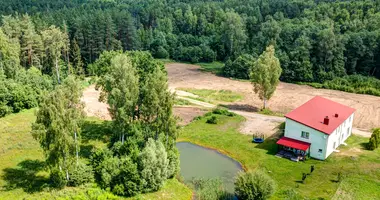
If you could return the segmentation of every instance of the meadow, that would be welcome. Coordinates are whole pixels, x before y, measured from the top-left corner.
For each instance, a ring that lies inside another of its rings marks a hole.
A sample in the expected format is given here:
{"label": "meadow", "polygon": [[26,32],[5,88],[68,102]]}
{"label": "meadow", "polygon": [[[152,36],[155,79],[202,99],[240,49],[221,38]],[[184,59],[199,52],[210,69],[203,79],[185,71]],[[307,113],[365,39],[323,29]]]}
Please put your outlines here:
{"label": "meadow", "polygon": [[[276,137],[267,138],[265,142],[261,144],[255,144],[251,143],[252,137],[245,135],[239,133],[238,128],[241,122],[245,120],[242,116],[236,116],[230,117],[222,115],[216,115],[218,119],[218,124],[207,124],[206,122],[209,117],[203,117],[184,127],[180,135],[179,141],[185,141],[190,142],[217,150],[233,158],[241,163],[246,170],[252,170],[261,169],[268,173],[276,182],[276,192],[271,199],[280,199],[291,198],[300,199],[304,198],[313,199],[380,199],[380,163],[379,156],[380,150],[371,151],[365,150],[364,146],[369,139],[353,135],[345,142],[349,145],[339,147],[340,153],[334,153],[325,161],[310,159],[304,162],[295,162],[275,156],[277,150]],[[303,173],[310,173],[310,168],[313,164],[316,170],[307,177],[303,185],[301,178]],[[338,176],[339,172],[342,174],[340,182]]]}

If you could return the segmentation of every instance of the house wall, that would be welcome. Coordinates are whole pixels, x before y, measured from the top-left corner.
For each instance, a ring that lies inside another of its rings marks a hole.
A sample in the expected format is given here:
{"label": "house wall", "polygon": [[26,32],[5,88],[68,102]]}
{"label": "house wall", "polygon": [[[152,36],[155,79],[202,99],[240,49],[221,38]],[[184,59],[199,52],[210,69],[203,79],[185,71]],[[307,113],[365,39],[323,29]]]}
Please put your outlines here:
{"label": "house wall", "polygon": [[[328,135],[309,127],[299,123],[293,120],[286,118],[286,124],[284,136],[290,138],[306,142],[311,143],[310,150],[310,156],[317,159],[324,160],[326,157],[326,151]],[[301,136],[302,131],[309,132],[309,139],[303,138]],[[323,149],[321,153],[320,154],[319,149]]]}
{"label": "house wall", "polygon": [[[352,127],[354,116],[354,114],[353,114],[343,122],[333,133],[329,135],[327,142],[327,151],[325,157],[326,158],[340,145],[352,134]],[[335,142],[335,147],[334,145]]]}

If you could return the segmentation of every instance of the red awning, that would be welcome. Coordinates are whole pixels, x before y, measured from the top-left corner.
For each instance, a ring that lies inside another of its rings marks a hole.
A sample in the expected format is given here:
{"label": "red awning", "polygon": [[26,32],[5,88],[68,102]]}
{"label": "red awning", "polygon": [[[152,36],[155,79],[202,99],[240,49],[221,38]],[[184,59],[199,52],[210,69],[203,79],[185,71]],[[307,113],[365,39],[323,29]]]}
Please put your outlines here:
{"label": "red awning", "polygon": [[306,151],[310,146],[312,144],[305,142],[294,139],[285,137],[282,137],[281,139],[277,141],[277,144],[280,145],[293,148],[300,150]]}

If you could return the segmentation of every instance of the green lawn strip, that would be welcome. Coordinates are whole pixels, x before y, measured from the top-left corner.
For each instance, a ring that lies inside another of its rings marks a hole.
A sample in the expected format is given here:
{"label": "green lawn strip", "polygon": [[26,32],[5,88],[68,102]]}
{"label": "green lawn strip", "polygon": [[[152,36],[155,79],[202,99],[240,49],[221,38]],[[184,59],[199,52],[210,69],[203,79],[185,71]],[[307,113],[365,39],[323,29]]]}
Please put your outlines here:
{"label": "green lawn strip", "polygon": [[[346,173],[348,178],[359,176],[363,174],[368,174],[368,182],[375,185],[380,179],[380,172],[375,172],[376,167],[380,162],[377,157],[378,152],[372,152],[364,150],[356,160],[348,156],[343,156],[336,154],[332,155],[325,161],[321,161],[310,159],[305,162],[293,162],[289,160],[275,157],[274,155],[277,151],[276,140],[269,138],[262,144],[255,144],[251,143],[252,136],[241,135],[238,131],[239,124],[245,120],[242,116],[231,117],[217,115],[219,121],[218,125],[206,124],[207,116],[200,120],[196,121],[183,128],[178,141],[186,141],[190,142],[218,150],[230,156],[240,162],[243,166],[249,170],[253,170],[258,168],[263,169],[277,182],[277,189],[275,194],[271,199],[283,199],[285,193],[289,190],[293,190],[304,197],[313,198],[322,198],[331,199],[335,194],[341,183],[336,182],[338,172]],[[349,146],[345,149],[352,147],[362,148],[359,144],[369,139],[356,136],[352,136],[347,142]],[[307,177],[305,185],[300,182],[303,173],[308,173],[311,165],[315,165],[315,170],[311,175]],[[354,185],[348,184],[347,188],[354,187]],[[371,190],[372,194],[379,191]],[[229,124],[227,129],[225,124]],[[343,147],[341,151],[346,151]]]}
{"label": "green lawn strip", "polygon": [[205,100],[211,102],[217,101],[218,102],[235,102],[239,100],[243,99],[243,96],[237,93],[227,90],[216,90],[202,89],[182,88],[178,88],[178,90],[186,91],[187,92],[197,95],[201,98],[200,100],[204,99]]}
{"label": "green lawn strip", "polygon": [[[35,121],[35,109],[29,109],[16,114],[12,114],[0,119],[0,199],[180,199],[187,200],[191,198],[192,192],[189,188],[175,179],[168,180],[162,189],[157,192],[146,194],[142,194],[132,198],[124,198],[116,196],[91,184],[78,187],[67,187],[61,190],[56,190],[49,187],[48,173],[46,168],[44,168],[44,158],[42,150],[39,145],[30,132],[32,123]],[[101,148],[106,146],[105,142],[109,140],[110,134],[108,127],[109,122],[102,121],[96,118],[87,118],[83,128],[81,150],[80,154],[84,160],[88,158],[93,147]]]}
{"label": "green lawn strip", "polygon": [[185,99],[177,98],[176,98],[174,104],[174,105],[181,106],[194,105],[189,101]]}
{"label": "green lawn strip", "polygon": [[201,67],[201,71],[215,73],[213,74],[221,75],[222,73],[222,68],[223,70],[224,63],[215,61],[214,62],[208,63],[200,62],[202,63],[196,63],[196,65],[199,65]]}
{"label": "green lawn strip", "polygon": [[284,114],[276,112],[273,111],[267,108],[266,109],[262,109],[257,113],[265,115],[274,116],[284,117]]}

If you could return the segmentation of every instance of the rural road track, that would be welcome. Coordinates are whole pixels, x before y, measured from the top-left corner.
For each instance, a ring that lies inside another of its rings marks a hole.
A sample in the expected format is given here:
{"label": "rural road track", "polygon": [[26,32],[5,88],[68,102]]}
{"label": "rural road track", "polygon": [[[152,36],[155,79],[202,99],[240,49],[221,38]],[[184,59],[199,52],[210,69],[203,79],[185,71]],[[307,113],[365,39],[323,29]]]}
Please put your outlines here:
{"label": "rural road track", "polygon": [[[250,121],[256,120],[273,122],[274,123],[280,123],[285,122],[285,117],[273,116],[265,115],[252,112],[250,112],[238,110],[229,109],[229,111],[233,112],[246,118],[246,119],[250,119]],[[200,106],[207,108],[215,108],[218,106],[213,104],[200,101],[189,98],[188,97],[196,97],[196,95],[194,96],[194,94],[178,90],[171,89],[173,90],[171,91],[175,91],[177,95],[177,99],[178,98],[186,100],[195,105]],[[352,131],[355,135],[358,135],[369,138],[369,136],[370,138],[372,133],[367,131],[361,130],[354,127],[353,126]]]}

